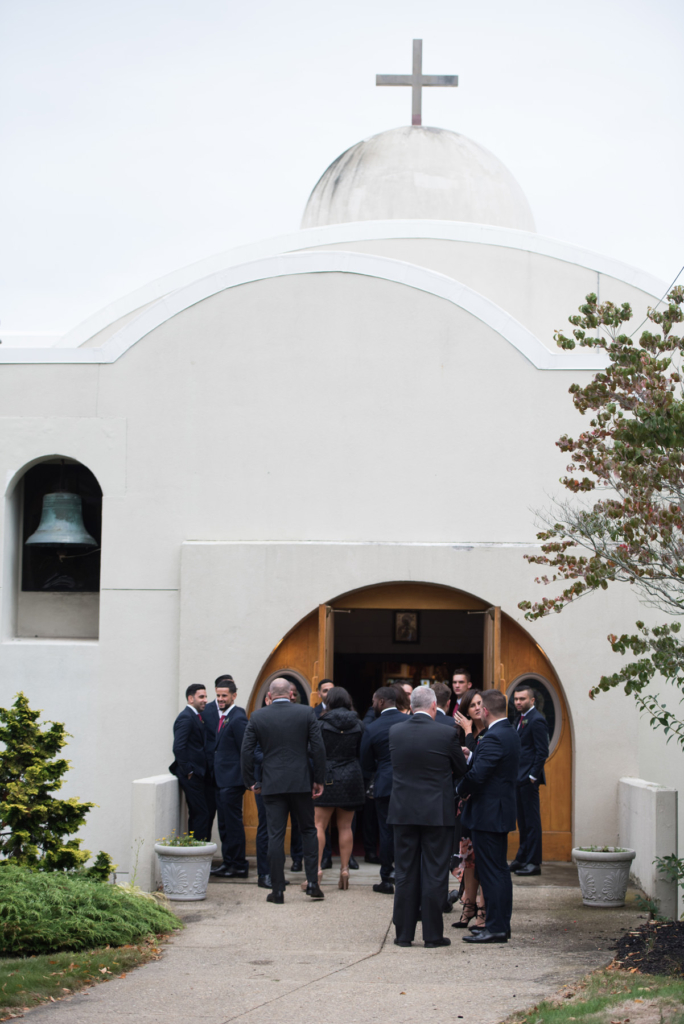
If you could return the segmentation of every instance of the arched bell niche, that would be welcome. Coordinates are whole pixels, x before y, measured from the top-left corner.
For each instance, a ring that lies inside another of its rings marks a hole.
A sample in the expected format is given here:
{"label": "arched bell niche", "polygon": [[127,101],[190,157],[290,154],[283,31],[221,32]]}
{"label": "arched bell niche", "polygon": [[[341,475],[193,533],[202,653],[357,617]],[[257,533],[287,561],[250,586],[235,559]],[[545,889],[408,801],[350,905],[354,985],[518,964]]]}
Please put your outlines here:
{"label": "arched bell niche", "polygon": [[15,600],[10,632],[18,638],[51,639],[97,639],[99,634],[100,563],[102,523],[102,490],[92,470],[68,456],[52,456],[33,463],[21,472],[8,499],[9,544],[15,549],[9,553],[15,580]]}

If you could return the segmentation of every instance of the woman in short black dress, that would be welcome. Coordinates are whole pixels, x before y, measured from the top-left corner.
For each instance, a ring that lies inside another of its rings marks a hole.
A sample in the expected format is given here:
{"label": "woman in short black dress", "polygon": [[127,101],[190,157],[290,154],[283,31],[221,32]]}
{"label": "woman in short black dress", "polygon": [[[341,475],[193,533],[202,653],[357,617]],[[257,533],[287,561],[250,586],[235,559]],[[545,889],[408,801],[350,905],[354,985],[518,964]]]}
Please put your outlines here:
{"label": "woman in short black dress", "polygon": [[315,802],[315,817],[319,846],[319,884],[322,877],[320,865],[325,843],[325,834],[335,811],[338,831],[341,865],[338,888],[348,889],[349,873],[349,862],[353,847],[353,838],[352,824],[355,811],[365,804],[365,786],[359,759],[359,755],[363,726],[354,708],[348,692],[343,687],[333,687],[326,696],[326,711],[321,715],[319,722],[326,750],[326,768],[323,793]]}

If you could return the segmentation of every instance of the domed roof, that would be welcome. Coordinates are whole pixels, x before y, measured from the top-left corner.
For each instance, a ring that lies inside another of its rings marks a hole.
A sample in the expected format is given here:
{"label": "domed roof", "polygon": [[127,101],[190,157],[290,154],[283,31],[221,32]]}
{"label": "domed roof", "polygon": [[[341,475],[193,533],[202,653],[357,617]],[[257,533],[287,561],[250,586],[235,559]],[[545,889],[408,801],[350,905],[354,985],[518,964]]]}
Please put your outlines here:
{"label": "domed roof", "polygon": [[536,231],[532,213],[522,190],[508,170],[494,155],[465,136],[440,128],[407,126],[383,132],[358,143],[339,156],[326,170],[311,193],[300,226],[306,228],[364,220],[415,219],[466,221]]}

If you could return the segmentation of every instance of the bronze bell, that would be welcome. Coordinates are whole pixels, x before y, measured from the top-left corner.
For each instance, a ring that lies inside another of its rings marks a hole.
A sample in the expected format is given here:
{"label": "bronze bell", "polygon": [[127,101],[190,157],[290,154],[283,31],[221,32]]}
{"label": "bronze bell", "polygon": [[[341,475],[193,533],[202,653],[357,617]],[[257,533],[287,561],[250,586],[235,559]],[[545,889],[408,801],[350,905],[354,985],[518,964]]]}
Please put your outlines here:
{"label": "bronze bell", "polygon": [[36,530],[24,543],[28,546],[53,547],[70,547],[93,548],[98,544],[85,528],[82,510],[82,499],[78,494],[60,491],[46,494],[43,498],[40,524]]}

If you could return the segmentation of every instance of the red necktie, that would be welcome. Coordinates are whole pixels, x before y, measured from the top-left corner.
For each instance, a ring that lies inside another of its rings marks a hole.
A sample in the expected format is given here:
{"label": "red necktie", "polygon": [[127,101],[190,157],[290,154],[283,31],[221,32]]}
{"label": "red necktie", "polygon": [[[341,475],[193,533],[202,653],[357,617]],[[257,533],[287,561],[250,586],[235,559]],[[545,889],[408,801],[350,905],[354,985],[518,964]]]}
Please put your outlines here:
{"label": "red necktie", "polygon": [[222,715],[221,717],[220,715],[220,720],[218,730],[219,734],[222,729],[224,725],[226,720],[226,716]]}

